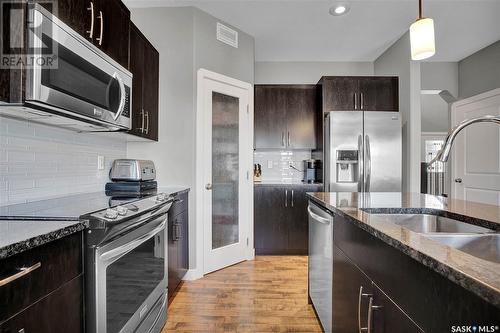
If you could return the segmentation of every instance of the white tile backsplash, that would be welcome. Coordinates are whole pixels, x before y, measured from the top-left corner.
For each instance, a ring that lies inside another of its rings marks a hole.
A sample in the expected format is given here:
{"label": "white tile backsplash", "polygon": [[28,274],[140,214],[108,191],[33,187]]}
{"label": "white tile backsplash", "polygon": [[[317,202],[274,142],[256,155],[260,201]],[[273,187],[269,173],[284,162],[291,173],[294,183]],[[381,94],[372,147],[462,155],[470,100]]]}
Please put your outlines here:
{"label": "white tile backsplash", "polygon": [[[79,133],[58,128],[5,118],[0,118],[0,205],[10,204],[33,201],[62,195],[98,191],[102,191],[108,179],[109,170],[114,159],[126,157],[126,142],[123,136],[115,137],[93,133]],[[105,170],[97,170],[98,155],[104,156],[105,162]]]}
{"label": "white tile backsplash", "polygon": [[291,162],[298,170],[303,170],[303,160],[310,159],[311,157],[311,151],[307,150],[256,150],[254,153],[254,164],[260,164],[262,168],[262,181],[267,182],[299,182],[303,179],[304,175],[303,171],[298,171],[290,167]]}

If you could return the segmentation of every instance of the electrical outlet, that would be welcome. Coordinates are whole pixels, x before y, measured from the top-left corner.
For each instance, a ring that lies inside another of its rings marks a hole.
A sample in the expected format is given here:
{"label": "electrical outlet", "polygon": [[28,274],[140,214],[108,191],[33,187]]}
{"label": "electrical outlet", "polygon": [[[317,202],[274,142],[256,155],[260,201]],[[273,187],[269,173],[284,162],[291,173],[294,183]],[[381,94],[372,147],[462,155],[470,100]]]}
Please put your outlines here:
{"label": "electrical outlet", "polygon": [[273,161],[272,160],[268,160],[267,163],[267,167],[268,169],[272,169],[273,167]]}
{"label": "electrical outlet", "polygon": [[105,160],[104,156],[100,155],[98,155],[97,162],[97,169],[100,170],[104,170],[105,166]]}

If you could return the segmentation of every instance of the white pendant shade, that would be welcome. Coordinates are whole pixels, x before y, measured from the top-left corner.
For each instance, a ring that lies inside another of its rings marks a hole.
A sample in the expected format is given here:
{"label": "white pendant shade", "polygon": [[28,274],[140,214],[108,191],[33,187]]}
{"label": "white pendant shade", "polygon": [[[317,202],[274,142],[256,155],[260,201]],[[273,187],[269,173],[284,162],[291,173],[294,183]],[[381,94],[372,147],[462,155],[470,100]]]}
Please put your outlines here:
{"label": "white pendant shade", "polygon": [[414,22],[410,27],[411,54],[412,60],[421,60],[432,57],[435,53],[434,21],[430,18],[421,18]]}

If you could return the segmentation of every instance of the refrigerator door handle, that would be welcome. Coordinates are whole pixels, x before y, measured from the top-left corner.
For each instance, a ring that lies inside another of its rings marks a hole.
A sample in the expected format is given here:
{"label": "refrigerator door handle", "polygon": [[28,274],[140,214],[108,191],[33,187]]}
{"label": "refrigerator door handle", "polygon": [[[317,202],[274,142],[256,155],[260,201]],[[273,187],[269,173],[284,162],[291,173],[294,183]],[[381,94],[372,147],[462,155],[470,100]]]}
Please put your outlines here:
{"label": "refrigerator door handle", "polygon": [[362,154],[364,150],[363,141],[363,137],[360,133],[360,135],[358,135],[358,192],[363,192],[364,190],[363,186],[364,180],[364,170],[363,159]]}
{"label": "refrigerator door handle", "polygon": [[370,191],[370,187],[371,167],[371,157],[370,144],[370,140],[368,135],[366,135],[365,138],[365,188],[365,192],[369,192]]}

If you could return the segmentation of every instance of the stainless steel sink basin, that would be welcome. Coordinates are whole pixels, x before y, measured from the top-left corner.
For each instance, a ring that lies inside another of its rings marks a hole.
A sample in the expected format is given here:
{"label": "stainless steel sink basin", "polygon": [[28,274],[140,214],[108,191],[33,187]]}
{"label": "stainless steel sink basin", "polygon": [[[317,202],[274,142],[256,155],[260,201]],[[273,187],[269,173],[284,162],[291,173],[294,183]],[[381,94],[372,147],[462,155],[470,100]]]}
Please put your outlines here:
{"label": "stainless steel sink basin", "polygon": [[434,234],[430,235],[426,235],[426,237],[438,242],[474,256],[495,263],[500,263],[500,234],[479,234],[475,235],[467,234],[440,234]]}
{"label": "stainless steel sink basin", "polygon": [[424,214],[372,214],[370,218],[373,221],[379,219],[389,221],[412,231],[420,233],[488,233],[493,232],[493,230],[449,218],[434,215]]}

